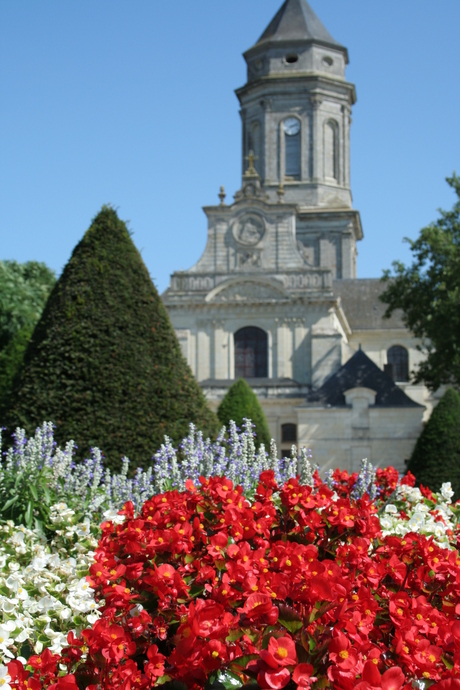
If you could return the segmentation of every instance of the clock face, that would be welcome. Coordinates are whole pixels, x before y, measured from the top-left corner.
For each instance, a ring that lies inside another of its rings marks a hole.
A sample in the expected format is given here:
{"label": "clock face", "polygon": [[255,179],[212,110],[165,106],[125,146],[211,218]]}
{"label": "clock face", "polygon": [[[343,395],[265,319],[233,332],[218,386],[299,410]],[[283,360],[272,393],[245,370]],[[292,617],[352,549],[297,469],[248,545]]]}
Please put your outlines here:
{"label": "clock face", "polygon": [[300,130],[300,123],[298,119],[293,117],[288,117],[284,122],[284,130],[287,135],[292,136],[297,134]]}

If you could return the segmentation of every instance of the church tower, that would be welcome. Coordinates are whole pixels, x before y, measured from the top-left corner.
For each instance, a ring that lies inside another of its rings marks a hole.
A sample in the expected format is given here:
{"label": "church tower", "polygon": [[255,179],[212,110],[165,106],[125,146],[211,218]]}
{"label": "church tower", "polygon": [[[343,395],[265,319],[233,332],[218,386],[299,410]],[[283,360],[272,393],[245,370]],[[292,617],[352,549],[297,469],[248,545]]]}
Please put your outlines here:
{"label": "church tower", "polygon": [[351,198],[349,164],[349,132],[351,107],[356,100],[355,87],[345,80],[345,67],[348,62],[348,50],[336,42],[304,0],[287,0],[255,44],[244,55],[247,65],[247,84],[236,92],[240,102],[243,128],[243,160],[247,160],[251,149],[255,155],[255,167],[271,201],[276,201],[279,185],[284,188],[286,202],[298,204],[300,208],[331,207],[351,208]]}
{"label": "church tower", "polygon": [[302,394],[321,385],[342,363],[342,339],[346,325],[333,290],[333,280],[356,278],[356,242],[362,238],[359,213],[351,207],[349,176],[349,131],[351,107],[355,100],[355,87],[344,79],[348,51],[332,38],[305,0],[286,0],[257,42],[244,55],[247,65],[247,83],[236,91],[241,106],[242,128],[242,185],[229,205],[221,191],[219,205],[204,207],[208,220],[208,240],[202,257],[190,269],[172,274],[170,288],[162,295],[195,376],[203,386],[228,385],[237,377],[263,380],[278,398],[280,382],[289,382],[290,392]]}
{"label": "church tower", "polygon": [[[331,418],[329,398],[322,393],[324,384],[341,370],[361,341],[367,337],[374,347],[363,309],[356,309],[357,282],[356,277],[356,244],[363,237],[359,213],[351,207],[349,134],[351,109],[356,99],[355,87],[345,79],[348,51],[329,34],[306,0],[286,0],[255,44],[244,53],[247,69],[247,83],[236,91],[240,106],[242,125],[242,185],[228,204],[222,187],[219,195],[220,203],[203,208],[208,220],[208,239],[203,255],[190,269],[174,273],[163,299],[189,365],[212,405],[216,407],[235,378],[245,377],[261,401],[273,436],[280,445],[294,441],[311,443],[309,399],[322,421]],[[370,393],[355,395],[346,390],[341,404],[349,414],[352,405],[368,409],[375,399]],[[371,306],[368,317],[385,332],[375,310],[376,286],[366,286]],[[351,458],[365,451],[344,447],[339,433],[336,447]],[[348,424],[357,424],[359,439],[368,432],[360,427],[363,417],[359,410]],[[363,330],[355,336],[348,314],[364,323]],[[352,366],[363,369],[359,357]],[[347,376],[349,382],[355,374],[354,368]]]}

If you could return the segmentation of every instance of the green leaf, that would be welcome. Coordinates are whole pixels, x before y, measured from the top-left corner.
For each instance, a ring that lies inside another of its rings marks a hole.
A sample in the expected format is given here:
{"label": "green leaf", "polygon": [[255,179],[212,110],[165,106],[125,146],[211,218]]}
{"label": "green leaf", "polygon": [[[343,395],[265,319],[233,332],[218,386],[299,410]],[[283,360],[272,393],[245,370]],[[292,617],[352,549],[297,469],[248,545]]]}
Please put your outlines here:
{"label": "green leaf", "polygon": [[243,682],[237,674],[227,670],[223,671],[218,671],[217,675],[216,682],[224,686],[225,690],[230,690],[233,688],[240,688],[243,686]]}
{"label": "green leaf", "polygon": [[38,500],[38,493],[34,483],[30,483],[29,485],[29,489],[33,497],[37,502]]}
{"label": "green leaf", "polygon": [[51,496],[49,490],[47,486],[43,486],[42,488],[44,493],[47,505],[50,505],[51,500]]}
{"label": "green leaf", "polygon": [[235,659],[231,662],[230,667],[235,667],[235,666],[242,669],[245,669],[247,665],[250,661],[255,660],[260,658],[258,654],[249,654]]}
{"label": "green leaf", "polygon": [[15,495],[12,499],[10,499],[4,504],[0,510],[3,512],[4,512],[18,501],[19,497],[19,495]]}
{"label": "green leaf", "polygon": [[300,630],[303,626],[303,622],[302,621],[294,620],[290,620],[280,619],[279,617],[278,622],[280,624],[293,634]]}
{"label": "green leaf", "polygon": [[204,586],[200,585],[194,585],[190,588],[190,592],[189,593],[192,598],[196,597],[204,591]]}
{"label": "green leaf", "polygon": [[244,635],[244,630],[240,629],[242,628],[236,628],[238,629],[231,630],[225,639],[226,639],[226,641],[231,643],[234,642],[239,639]]}
{"label": "green leaf", "polygon": [[32,527],[32,523],[33,513],[34,504],[32,501],[28,501],[27,510],[26,508],[25,516],[25,520],[27,527],[31,528]]}

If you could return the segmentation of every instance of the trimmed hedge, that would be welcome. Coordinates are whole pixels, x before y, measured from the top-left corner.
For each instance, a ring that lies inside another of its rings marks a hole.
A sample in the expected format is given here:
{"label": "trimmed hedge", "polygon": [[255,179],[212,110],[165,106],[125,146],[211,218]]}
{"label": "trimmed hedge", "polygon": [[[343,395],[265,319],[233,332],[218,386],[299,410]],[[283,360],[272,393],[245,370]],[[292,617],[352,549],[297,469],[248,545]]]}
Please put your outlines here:
{"label": "trimmed hedge", "polygon": [[453,500],[457,500],[460,496],[460,394],[453,389],[448,389],[433,411],[431,416],[417,442],[407,468],[415,475],[418,486],[422,484],[429,487],[433,491],[439,491],[442,483],[450,481],[455,494]]}
{"label": "trimmed hedge", "polygon": [[220,430],[217,418],[207,406],[202,392],[185,360],[163,304],[126,226],[111,207],[104,206],[76,248],[51,294],[25,354],[23,367],[15,384],[6,420],[9,431],[19,424],[30,433],[45,420],[52,420],[56,426],[56,439],[60,444],[72,437],[80,443],[79,458],[85,456],[93,445],[101,448],[110,467],[118,470],[122,455],[129,455],[132,468],[147,463],[168,434],[175,443],[187,435],[190,421],[196,424],[205,434],[214,435]]}
{"label": "trimmed hedge", "polygon": [[217,411],[217,415],[222,425],[228,426],[230,420],[234,420],[238,427],[243,428],[244,418],[250,419],[255,426],[256,440],[257,444],[263,443],[268,451],[270,447],[271,437],[267,422],[262,408],[255,394],[249,385],[244,379],[240,378],[234,382],[221,402]]}

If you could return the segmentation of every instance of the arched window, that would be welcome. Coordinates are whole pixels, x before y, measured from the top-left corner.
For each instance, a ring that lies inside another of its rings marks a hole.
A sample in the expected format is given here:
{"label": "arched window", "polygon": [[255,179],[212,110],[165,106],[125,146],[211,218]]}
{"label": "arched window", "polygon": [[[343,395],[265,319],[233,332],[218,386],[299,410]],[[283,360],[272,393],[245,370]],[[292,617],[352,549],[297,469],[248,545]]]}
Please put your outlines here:
{"label": "arched window", "polygon": [[403,346],[395,345],[390,348],[387,352],[387,361],[390,366],[391,364],[391,376],[395,382],[405,382],[409,381],[409,361],[407,349]]}
{"label": "arched window", "polygon": [[300,121],[294,117],[290,117],[283,121],[284,140],[285,168],[284,173],[285,177],[293,179],[300,179],[300,167],[301,131]]}
{"label": "arched window", "polygon": [[249,152],[251,149],[254,153],[254,166],[256,170],[260,173],[261,169],[261,131],[259,122],[255,120],[251,125],[249,137]]}
{"label": "arched window", "polygon": [[268,341],[266,332],[257,327],[246,327],[237,331],[234,335],[235,365],[235,378],[266,378],[268,375]]}
{"label": "arched window", "polygon": [[325,123],[324,130],[324,174],[325,178],[332,179],[338,182],[338,127],[336,121],[330,120]]}

